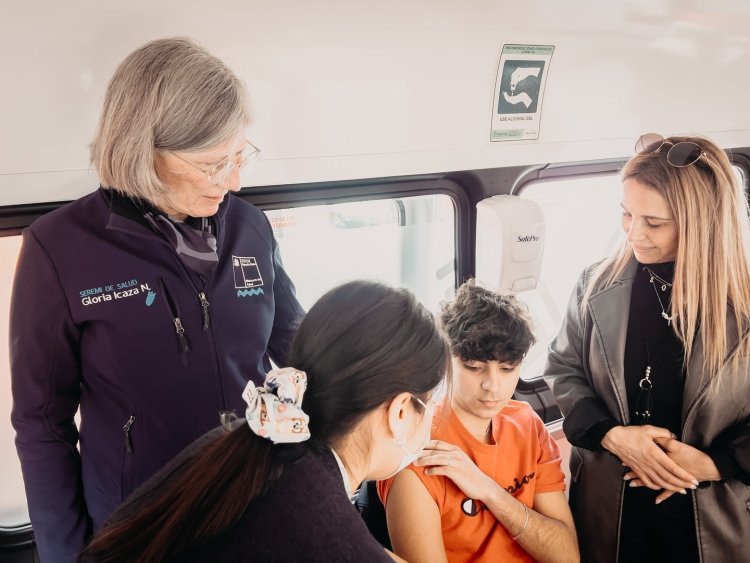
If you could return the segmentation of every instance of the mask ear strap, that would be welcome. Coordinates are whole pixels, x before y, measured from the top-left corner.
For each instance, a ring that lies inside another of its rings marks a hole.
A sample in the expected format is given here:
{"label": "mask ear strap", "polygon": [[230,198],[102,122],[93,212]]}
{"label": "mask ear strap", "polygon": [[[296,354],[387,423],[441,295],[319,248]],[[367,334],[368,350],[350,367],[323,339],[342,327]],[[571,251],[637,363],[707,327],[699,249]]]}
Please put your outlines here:
{"label": "mask ear strap", "polygon": [[[387,424],[393,436],[393,443],[397,446],[402,448],[406,444],[407,438],[404,434],[403,421],[402,419],[405,414],[405,406],[407,401],[402,397],[395,397],[388,407],[387,420]],[[403,393],[400,395],[408,395]]]}

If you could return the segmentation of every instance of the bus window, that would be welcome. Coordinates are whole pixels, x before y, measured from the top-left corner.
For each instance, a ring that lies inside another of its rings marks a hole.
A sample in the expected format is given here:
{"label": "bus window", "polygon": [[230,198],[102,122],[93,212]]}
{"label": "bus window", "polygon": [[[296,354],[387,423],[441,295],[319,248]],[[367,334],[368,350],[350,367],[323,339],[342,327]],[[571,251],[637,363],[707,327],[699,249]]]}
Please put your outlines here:
{"label": "bus window", "polygon": [[280,248],[284,265],[296,287],[299,301],[307,309],[326,291],[348,279],[367,278],[410,289],[429,308],[434,311],[439,302],[452,295],[455,288],[455,214],[452,200],[448,195],[433,194],[420,196],[329,204],[266,211]]}
{"label": "bus window", "polygon": [[623,238],[620,203],[622,196],[620,176],[614,173],[601,176],[543,181],[527,185],[519,195],[536,201],[543,210],[546,226],[545,246],[541,274],[536,290],[519,293],[518,297],[528,305],[534,321],[537,340],[523,364],[521,377],[526,380],[537,378],[543,374],[548,346],[557,334],[565,314],[569,298],[579,275],[585,267],[607,256],[619,245]]}

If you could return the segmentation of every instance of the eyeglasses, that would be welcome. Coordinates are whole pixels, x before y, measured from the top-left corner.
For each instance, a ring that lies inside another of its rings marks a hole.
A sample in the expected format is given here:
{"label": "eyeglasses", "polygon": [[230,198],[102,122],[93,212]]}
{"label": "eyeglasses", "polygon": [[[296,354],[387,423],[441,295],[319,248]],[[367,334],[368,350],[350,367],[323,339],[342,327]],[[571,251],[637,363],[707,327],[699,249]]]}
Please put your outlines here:
{"label": "eyeglasses", "polygon": [[235,168],[241,169],[248,165],[254,165],[259,159],[261,150],[247,139],[245,145],[241,152],[230,158],[220,162],[208,170],[204,169],[189,161],[172,151],[168,151],[179,159],[207,175],[208,182],[217,185],[223,184]]}
{"label": "eyeglasses", "polygon": [[666,144],[672,145],[666,155],[667,162],[674,167],[682,168],[696,163],[702,157],[706,157],[707,162],[710,164],[707,154],[700,145],[690,141],[683,141],[675,143],[666,140],[662,135],[655,133],[649,133],[641,135],[635,145],[635,152],[639,155],[646,155],[654,153],[658,151]]}

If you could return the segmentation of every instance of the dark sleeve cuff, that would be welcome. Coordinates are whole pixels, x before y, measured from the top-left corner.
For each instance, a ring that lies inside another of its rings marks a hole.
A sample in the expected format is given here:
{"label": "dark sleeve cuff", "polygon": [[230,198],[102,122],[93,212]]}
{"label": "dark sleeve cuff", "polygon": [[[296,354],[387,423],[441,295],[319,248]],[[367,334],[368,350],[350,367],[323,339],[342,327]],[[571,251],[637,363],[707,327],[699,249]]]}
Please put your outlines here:
{"label": "dark sleeve cuff", "polygon": [[598,422],[586,432],[586,436],[590,443],[596,445],[596,450],[602,450],[601,443],[605,435],[613,428],[619,424],[613,419],[609,419]]}
{"label": "dark sleeve cuff", "polygon": [[750,486],[750,418],[725,429],[719,436],[715,438],[710,447],[704,450],[714,462],[723,480],[732,479],[737,479]]}
{"label": "dark sleeve cuff", "polygon": [[739,468],[730,454],[725,451],[720,447],[713,446],[704,452],[712,459],[712,460],[716,466],[723,480],[737,477],[739,473]]}
{"label": "dark sleeve cuff", "polygon": [[745,477],[743,480],[747,480],[748,475],[744,473],[734,459],[732,455],[720,446],[713,446],[704,451],[712,459],[718,470],[722,480]]}
{"label": "dark sleeve cuff", "polygon": [[575,446],[594,451],[601,451],[601,441],[608,431],[619,424],[611,415],[606,407],[600,399],[593,397],[588,397],[578,401],[568,414],[563,423],[563,428],[568,441]]}

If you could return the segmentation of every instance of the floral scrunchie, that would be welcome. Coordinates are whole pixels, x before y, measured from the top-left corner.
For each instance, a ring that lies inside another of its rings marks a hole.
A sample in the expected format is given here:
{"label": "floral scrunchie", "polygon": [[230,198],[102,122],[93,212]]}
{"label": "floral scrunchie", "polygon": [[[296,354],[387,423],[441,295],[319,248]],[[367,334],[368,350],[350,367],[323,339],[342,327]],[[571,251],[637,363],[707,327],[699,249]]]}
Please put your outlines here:
{"label": "floral scrunchie", "polygon": [[247,404],[246,421],[254,433],[275,443],[295,443],[307,440],[311,436],[308,428],[309,418],[301,408],[302,399],[307,386],[307,378],[305,372],[290,367],[271,371],[266,376],[263,387],[256,387],[252,381],[248,382],[243,392],[243,398]]}

